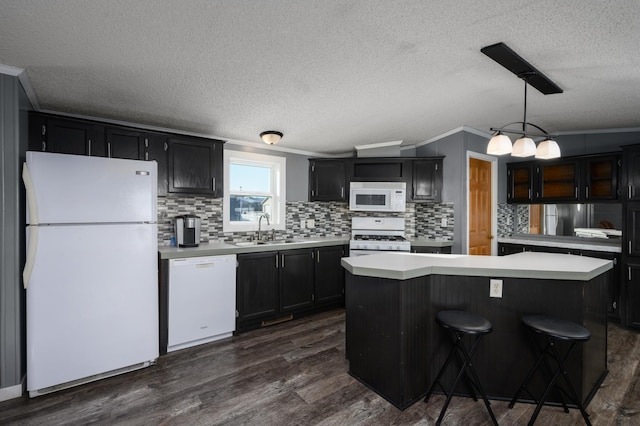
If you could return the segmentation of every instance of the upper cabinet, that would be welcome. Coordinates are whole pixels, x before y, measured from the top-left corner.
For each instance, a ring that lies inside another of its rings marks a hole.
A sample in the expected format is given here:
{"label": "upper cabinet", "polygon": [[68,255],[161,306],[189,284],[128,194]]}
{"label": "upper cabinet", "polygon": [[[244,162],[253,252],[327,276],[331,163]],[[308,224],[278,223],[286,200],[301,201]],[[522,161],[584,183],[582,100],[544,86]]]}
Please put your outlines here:
{"label": "upper cabinet", "polygon": [[582,161],[584,181],[584,192],[583,194],[585,201],[597,201],[618,200],[620,192],[619,187],[619,170],[621,166],[621,158],[617,155],[610,155],[606,156],[596,156],[584,158]]}
{"label": "upper cabinet", "polygon": [[168,192],[173,193],[201,194],[216,197],[221,197],[223,193],[222,149],[223,141],[210,140],[182,137],[169,137],[168,142],[168,177],[169,185]]}
{"label": "upper cabinet", "polygon": [[620,156],[616,154],[606,154],[575,157],[569,157],[556,160],[539,160],[511,163],[507,163],[507,203],[555,203],[564,202],[568,203],[585,202],[615,202],[619,200],[619,181],[618,177],[620,162]]}
{"label": "upper cabinet", "polygon": [[347,192],[346,171],[346,163],[344,159],[311,159],[309,166],[309,201],[346,201]]}
{"label": "upper cabinet", "polygon": [[418,159],[410,160],[412,167],[411,193],[407,197],[411,196],[410,201],[419,202],[438,202],[441,200],[442,184],[442,169],[443,161],[441,157],[436,159]]}
{"label": "upper cabinet", "polygon": [[163,196],[169,193],[195,194],[219,197],[223,196],[223,141],[147,131],[143,129],[106,124],[95,121],[76,119],[35,112],[29,112],[29,150],[152,161],[156,161],[158,165],[158,194]]}
{"label": "upper cabinet", "polygon": [[522,162],[520,163],[511,163],[507,164],[507,202],[512,203],[527,203],[532,201],[534,196],[533,189],[533,162]]}
{"label": "upper cabinet", "polygon": [[29,150],[69,154],[100,156],[104,156],[104,126],[93,122],[30,112],[29,117]]}
{"label": "upper cabinet", "polygon": [[640,147],[636,147],[634,148],[625,148],[624,153],[624,168],[626,175],[626,187],[621,189],[624,194],[624,199],[630,201],[640,201]]}
{"label": "upper cabinet", "polygon": [[539,199],[551,202],[574,202],[580,200],[580,162],[577,160],[568,160],[564,159],[555,161],[542,163],[540,162],[535,166],[539,185],[536,195]]}
{"label": "upper cabinet", "polygon": [[371,157],[369,158],[346,158],[336,159],[318,158],[309,160],[309,201],[331,201],[346,202],[349,198],[349,188],[350,182],[406,182],[407,202],[439,202],[441,198],[443,157],[415,158],[404,157],[392,158],[383,158]]}

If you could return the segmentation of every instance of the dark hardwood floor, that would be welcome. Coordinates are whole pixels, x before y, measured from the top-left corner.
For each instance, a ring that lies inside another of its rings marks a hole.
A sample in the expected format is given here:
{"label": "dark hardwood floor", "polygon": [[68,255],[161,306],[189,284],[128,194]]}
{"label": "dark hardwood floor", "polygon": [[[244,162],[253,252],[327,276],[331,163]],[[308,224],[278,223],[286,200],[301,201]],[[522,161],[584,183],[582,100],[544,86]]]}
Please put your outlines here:
{"label": "dark hardwood floor", "polygon": [[[427,405],[419,401],[404,411],[400,411],[347,374],[348,364],[344,357],[344,310],[338,310],[258,330],[221,341],[183,350],[161,357],[155,366],[33,399],[21,398],[0,403],[0,425],[86,425],[322,425],[433,425],[444,400],[442,395],[434,395]],[[587,409],[594,425],[640,425],[640,334],[610,324],[609,331],[609,374]],[[483,404],[468,398],[454,398],[443,423],[447,425],[489,425],[489,417]],[[518,404],[509,410],[505,401],[492,401],[492,407],[500,425],[525,424],[535,408],[529,404]],[[565,414],[561,408],[545,407],[540,414],[537,425],[563,425],[584,424],[577,409]]]}

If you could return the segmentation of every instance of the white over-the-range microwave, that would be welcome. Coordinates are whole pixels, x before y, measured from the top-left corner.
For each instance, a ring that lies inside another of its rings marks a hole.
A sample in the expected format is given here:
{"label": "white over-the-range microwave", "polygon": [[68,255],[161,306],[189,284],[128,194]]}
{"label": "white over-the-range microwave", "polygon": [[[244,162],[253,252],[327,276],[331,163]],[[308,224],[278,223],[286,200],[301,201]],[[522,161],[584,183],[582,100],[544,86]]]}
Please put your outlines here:
{"label": "white over-the-range microwave", "polygon": [[350,186],[349,207],[351,211],[366,211],[389,212],[404,212],[406,205],[406,182],[351,182]]}

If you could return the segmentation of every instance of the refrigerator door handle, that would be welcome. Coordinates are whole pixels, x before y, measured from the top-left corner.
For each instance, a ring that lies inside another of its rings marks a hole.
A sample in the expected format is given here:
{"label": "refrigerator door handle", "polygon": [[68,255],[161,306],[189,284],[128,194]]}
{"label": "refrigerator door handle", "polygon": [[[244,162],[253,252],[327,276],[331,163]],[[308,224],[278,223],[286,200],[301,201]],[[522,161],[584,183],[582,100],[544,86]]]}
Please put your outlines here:
{"label": "refrigerator door handle", "polygon": [[38,225],[39,223],[38,213],[35,190],[32,178],[26,162],[23,166],[22,177],[25,186],[27,203],[29,218],[30,225]]}
{"label": "refrigerator door handle", "polygon": [[25,265],[23,272],[23,284],[25,289],[27,289],[33,270],[37,250],[38,236],[38,226],[29,226],[29,232],[28,249],[27,249]]}
{"label": "refrigerator door handle", "polygon": [[[23,283],[25,290],[27,287],[33,270],[36,253],[38,234],[38,226],[29,226],[29,240],[28,240],[25,266],[23,272]],[[31,175],[26,163],[24,163],[22,175],[23,181],[25,185],[27,203],[29,214],[30,225],[38,225],[38,215],[35,191]]]}

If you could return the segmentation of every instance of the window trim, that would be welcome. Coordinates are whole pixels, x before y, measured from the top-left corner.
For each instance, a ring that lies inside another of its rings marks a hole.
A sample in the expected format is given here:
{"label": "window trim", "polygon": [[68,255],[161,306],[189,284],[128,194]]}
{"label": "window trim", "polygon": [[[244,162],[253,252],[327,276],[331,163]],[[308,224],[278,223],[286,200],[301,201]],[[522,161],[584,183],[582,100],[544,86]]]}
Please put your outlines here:
{"label": "window trim", "polygon": [[254,221],[242,223],[242,224],[230,222],[230,186],[229,165],[234,160],[242,164],[269,165],[275,172],[272,177],[275,181],[274,202],[273,206],[274,208],[273,217],[269,218],[270,225],[266,225],[264,220],[262,224],[262,230],[286,230],[286,158],[282,157],[255,153],[243,151],[237,151],[225,149],[223,153],[224,183],[223,209],[222,213],[223,219],[223,232],[227,233],[232,232],[250,232],[258,230],[258,223]]}

